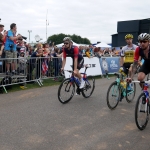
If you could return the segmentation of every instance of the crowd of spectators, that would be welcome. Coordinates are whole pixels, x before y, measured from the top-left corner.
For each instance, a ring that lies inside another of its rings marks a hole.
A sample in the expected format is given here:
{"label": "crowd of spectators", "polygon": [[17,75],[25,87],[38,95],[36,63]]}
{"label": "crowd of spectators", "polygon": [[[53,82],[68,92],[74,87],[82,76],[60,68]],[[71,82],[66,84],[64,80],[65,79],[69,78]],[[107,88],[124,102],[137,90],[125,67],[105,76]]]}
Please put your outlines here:
{"label": "crowd of spectators", "polygon": [[[53,44],[51,45],[47,43],[37,43],[33,45],[29,44],[24,40],[23,36],[19,34],[17,35],[16,36],[17,29],[17,25],[13,22],[10,26],[10,30],[6,31],[4,29],[4,25],[0,24],[0,52],[1,64],[2,66],[0,70],[0,73],[4,73],[7,75],[27,75],[27,80],[31,80],[35,78],[40,78],[41,76],[46,77],[51,76],[56,77],[59,75],[59,71],[61,67],[61,56],[62,58],[61,50]],[[33,71],[35,75],[34,77],[33,75]]]}
{"label": "crowd of spectators", "polygon": [[[4,25],[0,24],[0,58],[4,59],[2,64],[3,66],[1,71],[0,69],[0,73],[4,73],[7,75],[27,75],[27,80],[31,80],[35,78],[37,79],[41,77],[54,77],[55,80],[57,80],[57,76],[59,76],[59,72],[61,67],[62,59],[62,47],[60,48],[54,45],[54,43],[50,44],[46,43],[37,43],[34,45],[32,45],[28,43],[24,40],[23,36],[19,34],[17,35],[16,36],[17,30],[17,25],[13,22],[10,26],[10,30],[6,31],[5,29],[4,31]],[[79,52],[85,57],[91,58],[93,57],[97,57],[99,58],[105,56],[110,57],[119,55],[119,51],[115,51],[117,50],[115,48],[111,49],[107,48],[103,49],[99,47],[96,47],[92,45],[87,45],[89,46],[79,46]]]}
{"label": "crowd of spectators", "polygon": [[92,45],[88,45],[90,46],[79,46],[79,50],[82,55],[89,58],[96,57],[100,57],[98,58],[103,57],[110,57],[114,56],[112,57],[116,56],[120,56],[120,52],[121,48],[120,50],[116,50],[115,48],[110,49],[108,48],[103,48],[103,49],[100,47],[96,47]]}

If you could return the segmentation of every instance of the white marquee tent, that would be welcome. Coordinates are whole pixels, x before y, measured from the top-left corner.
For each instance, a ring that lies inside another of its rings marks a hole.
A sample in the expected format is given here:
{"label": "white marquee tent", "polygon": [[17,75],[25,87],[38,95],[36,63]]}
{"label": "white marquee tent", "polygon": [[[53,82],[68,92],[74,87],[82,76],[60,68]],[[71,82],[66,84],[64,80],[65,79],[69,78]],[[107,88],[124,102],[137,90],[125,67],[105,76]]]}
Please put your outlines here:
{"label": "white marquee tent", "polygon": [[103,42],[100,42],[102,43],[98,43],[98,44],[94,46],[98,47],[105,48],[110,48],[111,46]]}

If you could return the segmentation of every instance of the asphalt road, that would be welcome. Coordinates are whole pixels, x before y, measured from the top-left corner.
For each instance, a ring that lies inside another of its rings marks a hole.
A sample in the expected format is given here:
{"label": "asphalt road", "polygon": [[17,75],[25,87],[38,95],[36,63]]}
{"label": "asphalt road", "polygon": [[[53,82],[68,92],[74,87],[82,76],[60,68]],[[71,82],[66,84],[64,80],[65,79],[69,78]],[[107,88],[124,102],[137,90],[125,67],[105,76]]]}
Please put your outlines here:
{"label": "asphalt road", "polygon": [[141,131],[137,128],[134,119],[134,112],[136,100],[141,91],[138,85],[135,100],[131,103],[127,103],[125,99],[121,102],[119,104],[116,109],[112,111],[107,107],[106,100],[106,93],[109,85],[115,80],[113,76],[110,80],[104,79],[96,79],[96,86],[95,90],[93,94],[90,98],[86,99],[81,96],[74,96],[72,100],[67,104],[64,105],[59,102],[57,96],[58,86],[45,87],[34,89],[5,94],[0,94],[0,150],[150,150],[150,121],[145,130]]}

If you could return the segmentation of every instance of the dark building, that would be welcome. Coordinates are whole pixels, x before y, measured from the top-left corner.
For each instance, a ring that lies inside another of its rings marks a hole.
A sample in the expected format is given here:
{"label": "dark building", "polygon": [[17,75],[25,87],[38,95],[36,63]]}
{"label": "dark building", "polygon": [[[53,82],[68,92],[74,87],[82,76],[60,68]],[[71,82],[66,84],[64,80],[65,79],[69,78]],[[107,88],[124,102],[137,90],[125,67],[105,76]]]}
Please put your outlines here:
{"label": "dark building", "polygon": [[147,19],[139,20],[122,21],[118,22],[117,25],[117,32],[118,32],[117,34],[113,34],[112,37],[112,47],[117,47],[126,45],[125,38],[124,38],[126,34],[133,34],[134,37],[133,42],[135,44],[137,44],[137,38],[140,33],[150,33],[150,18]]}

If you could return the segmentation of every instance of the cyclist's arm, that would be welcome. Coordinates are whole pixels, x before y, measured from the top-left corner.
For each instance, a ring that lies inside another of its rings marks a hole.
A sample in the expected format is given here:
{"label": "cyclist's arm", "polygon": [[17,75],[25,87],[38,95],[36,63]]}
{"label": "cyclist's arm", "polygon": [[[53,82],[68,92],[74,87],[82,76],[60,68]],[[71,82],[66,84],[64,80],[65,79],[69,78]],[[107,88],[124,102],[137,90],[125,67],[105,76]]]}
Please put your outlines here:
{"label": "cyclist's arm", "polygon": [[63,58],[62,65],[63,70],[64,69],[66,62],[66,58]]}
{"label": "cyclist's arm", "polygon": [[124,57],[121,56],[120,61],[120,66],[123,66],[124,62]]}
{"label": "cyclist's arm", "polygon": [[139,57],[140,57],[139,54],[139,47],[137,47],[135,51],[134,60],[132,67],[131,78],[132,80],[137,69]]}
{"label": "cyclist's arm", "polygon": [[63,51],[63,58],[62,65],[62,69],[64,69],[66,62],[66,53],[64,49]]}
{"label": "cyclist's arm", "polygon": [[74,49],[74,70],[78,69],[77,68],[77,64],[78,58],[79,50],[76,46]]}
{"label": "cyclist's arm", "polygon": [[120,66],[122,67],[124,63],[124,50],[122,50],[120,56],[121,56],[120,61]]}

